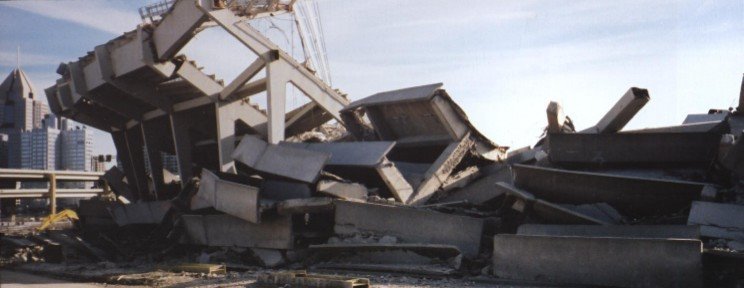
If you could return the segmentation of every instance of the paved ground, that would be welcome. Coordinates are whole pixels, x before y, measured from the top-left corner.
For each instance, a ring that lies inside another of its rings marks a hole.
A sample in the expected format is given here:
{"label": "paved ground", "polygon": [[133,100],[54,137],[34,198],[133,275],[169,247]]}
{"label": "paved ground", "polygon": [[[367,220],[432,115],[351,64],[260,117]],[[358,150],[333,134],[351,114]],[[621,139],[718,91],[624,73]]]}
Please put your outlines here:
{"label": "paved ground", "polygon": [[3,288],[15,288],[22,287],[26,288],[30,287],[39,288],[98,288],[102,286],[94,284],[76,283],[26,273],[4,270],[0,269],[0,286]]}

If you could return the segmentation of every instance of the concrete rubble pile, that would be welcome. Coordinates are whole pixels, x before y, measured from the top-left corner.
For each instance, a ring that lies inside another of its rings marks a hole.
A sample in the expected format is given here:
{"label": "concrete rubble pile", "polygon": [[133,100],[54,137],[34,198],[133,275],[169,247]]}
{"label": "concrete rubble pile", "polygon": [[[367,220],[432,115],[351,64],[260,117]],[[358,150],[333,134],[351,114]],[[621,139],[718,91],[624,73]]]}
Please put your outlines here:
{"label": "concrete rubble pile", "polygon": [[[706,269],[728,260],[741,263],[744,240],[744,198],[741,185],[741,129],[744,117],[736,110],[689,115],[682,125],[638,130],[621,130],[649,99],[647,90],[632,87],[595,127],[575,132],[557,103],[549,104],[547,133],[536,145],[509,152],[480,135],[439,83],[376,94],[351,103],[342,114],[354,119],[368,118],[369,122],[346,122],[350,135],[341,141],[268,143],[254,135],[243,135],[231,156],[236,165],[234,174],[204,168],[174,200],[109,205],[110,224],[122,227],[150,224],[153,231],[167,227],[167,240],[191,247],[221,247],[241,250],[264,267],[310,267],[314,269],[375,271],[435,276],[484,274],[499,279],[576,284],[622,286],[702,286]],[[99,223],[107,216],[83,211],[85,225]],[[95,201],[88,201],[82,207],[91,207]]]}
{"label": "concrete rubble pile", "polygon": [[[744,256],[744,142],[740,136],[744,127],[743,103],[736,109],[689,115],[681,125],[635,130],[622,130],[650,99],[648,90],[631,87],[596,125],[579,132],[557,102],[548,104],[546,135],[533,146],[508,151],[483,136],[439,83],[379,93],[353,102],[315,76],[312,70],[287,55],[243,21],[245,17],[277,13],[276,9],[246,16],[246,10],[212,6],[210,1],[181,0],[157,20],[98,47],[78,61],[60,64],[58,84],[45,90],[53,112],[111,133],[123,166],[108,172],[103,179],[116,192],[118,201],[82,200],[79,213],[85,237],[119,260],[146,253],[157,259],[184,252],[203,262],[223,261],[226,254],[239,255],[225,262],[249,262],[269,267],[375,271],[433,276],[481,276],[500,280],[614,286],[702,286],[704,281],[736,281],[742,266]],[[258,59],[227,86],[177,52],[208,24],[224,29],[258,55]],[[284,88],[287,82],[299,87],[312,101],[290,112],[284,111]],[[177,156],[181,182],[165,182],[159,153]],[[259,109],[248,97],[266,91],[269,110]],[[144,158],[154,163],[150,174],[145,171]],[[266,78],[248,81],[265,68]]]}

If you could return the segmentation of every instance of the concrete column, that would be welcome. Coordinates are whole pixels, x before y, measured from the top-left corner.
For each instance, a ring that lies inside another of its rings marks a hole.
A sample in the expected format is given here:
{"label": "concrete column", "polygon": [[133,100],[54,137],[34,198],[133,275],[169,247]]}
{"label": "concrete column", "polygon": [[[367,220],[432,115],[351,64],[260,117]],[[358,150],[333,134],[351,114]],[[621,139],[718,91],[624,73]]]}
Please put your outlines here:
{"label": "concrete column", "polygon": [[277,61],[273,61],[267,65],[268,85],[267,89],[268,115],[268,142],[272,144],[278,144],[278,142],[284,140],[285,124],[286,96],[286,88],[287,80],[282,75],[282,68],[281,63]]}
{"label": "concrete column", "polygon": [[181,187],[183,188],[193,176],[192,165],[192,149],[190,139],[188,121],[183,113],[176,113],[178,112],[169,115],[169,119],[175,151],[175,153],[178,159],[178,166],[182,184]]}

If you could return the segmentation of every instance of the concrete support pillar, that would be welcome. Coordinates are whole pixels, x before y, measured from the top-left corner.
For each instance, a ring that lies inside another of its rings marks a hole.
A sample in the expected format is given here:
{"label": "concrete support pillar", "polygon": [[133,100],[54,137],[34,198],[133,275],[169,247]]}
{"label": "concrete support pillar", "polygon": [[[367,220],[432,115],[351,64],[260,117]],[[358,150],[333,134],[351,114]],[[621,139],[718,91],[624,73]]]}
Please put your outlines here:
{"label": "concrete support pillar", "polygon": [[183,113],[177,112],[169,115],[169,119],[173,140],[176,155],[178,159],[178,166],[182,184],[181,187],[183,188],[193,176],[192,157],[192,149],[189,132],[188,120]]}
{"label": "concrete support pillar", "polygon": [[159,195],[165,191],[162,157],[161,154],[163,147],[162,133],[164,133],[156,123],[150,122],[144,122],[140,125],[142,136],[146,147],[145,151],[147,152],[146,156],[150,165],[150,174],[152,178],[154,191],[154,196],[155,200],[159,200]]}
{"label": "concrete support pillar", "polygon": [[134,179],[137,183],[137,190],[139,194],[139,198],[142,200],[151,200],[154,198],[148,185],[147,174],[145,169],[144,154],[143,147],[145,145],[140,125],[137,125],[125,131],[125,137],[127,141],[128,150],[130,155],[132,170],[133,168]]}
{"label": "concrete support pillar", "polygon": [[140,189],[139,184],[140,182],[136,180],[137,178],[135,171],[134,173],[133,162],[129,150],[125,133],[124,131],[112,131],[111,133],[118,155],[117,157],[119,158],[123,165],[122,169],[126,175],[127,181],[131,191],[136,191],[130,195],[132,197],[131,201],[135,202],[139,200],[139,193]]}
{"label": "concrete support pillar", "polygon": [[268,142],[272,144],[277,144],[284,139],[285,133],[285,121],[286,99],[286,88],[287,80],[282,75],[282,63],[278,61],[273,61],[266,66],[268,82],[267,86],[268,120]]}

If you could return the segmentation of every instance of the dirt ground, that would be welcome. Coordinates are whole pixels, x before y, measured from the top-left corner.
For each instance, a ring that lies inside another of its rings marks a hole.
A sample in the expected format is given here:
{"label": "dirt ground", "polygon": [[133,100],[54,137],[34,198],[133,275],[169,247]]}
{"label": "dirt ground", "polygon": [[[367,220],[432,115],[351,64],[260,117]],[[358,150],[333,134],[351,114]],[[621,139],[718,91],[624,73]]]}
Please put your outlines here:
{"label": "dirt ground", "polygon": [[[208,275],[196,273],[174,272],[169,272],[157,267],[145,265],[138,267],[124,267],[111,263],[104,263],[94,265],[72,265],[41,263],[30,263],[0,270],[0,286],[4,288],[9,287],[82,287],[86,288],[95,287],[261,287],[256,284],[256,280],[259,274],[273,272],[259,268],[243,271],[228,271],[227,275]],[[354,273],[337,273],[326,271],[309,271],[313,273],[317,273],[370,279],[373,287],[393,288],[418,287],[527,287],[523,285],[508,285],[511,283],[499,283],[487,278],[471,278],[461,279],[449,278],[439,279],[386,274]]]}

